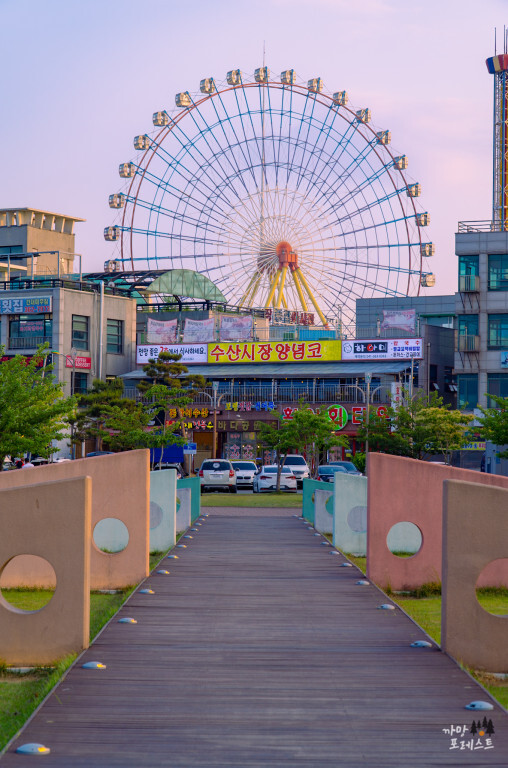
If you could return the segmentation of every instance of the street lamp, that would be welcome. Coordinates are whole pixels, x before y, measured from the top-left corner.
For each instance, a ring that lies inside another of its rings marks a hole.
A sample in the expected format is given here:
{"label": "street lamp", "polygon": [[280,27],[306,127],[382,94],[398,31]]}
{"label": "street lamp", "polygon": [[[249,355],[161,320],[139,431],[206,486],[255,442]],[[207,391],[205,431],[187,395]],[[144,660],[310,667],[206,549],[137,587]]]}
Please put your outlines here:
{"label": "street lamp", "polygon": [[213,431],[212,458],[215,459],[217,450],[217,419],[218,407],[223,397],[231,393],[229,392],[225,392],[218,397],[217,396],[219,385],[219,381],[212,381],[213,392],[213,396],[208,393],[203,391],[202,393],[210,399],[210,402],[213,409]]}

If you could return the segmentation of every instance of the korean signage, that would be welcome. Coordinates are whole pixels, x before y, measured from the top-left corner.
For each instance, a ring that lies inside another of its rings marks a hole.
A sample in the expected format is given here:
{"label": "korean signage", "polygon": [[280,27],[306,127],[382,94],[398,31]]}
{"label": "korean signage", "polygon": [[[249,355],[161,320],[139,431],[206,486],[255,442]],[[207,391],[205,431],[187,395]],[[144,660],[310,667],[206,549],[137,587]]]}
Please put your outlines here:
{"label": "korean signage", "polygon": [[341,359],[341,342],[337,340],[322,340],[320,341],[289,342],[245,343],[232,343],[210,344],[208,348],[208,363],[238,363],[261,362],[292,362],[337,361]]}
{"label": "korean signage", "polygon": [[280,309],[265,309],[265,317],[275,324],[297,324],[307,326],[314,325],[314,313],[300,312],[292,310]]}
{"label": "korean signage", "polygon": [[261,420],[227,420],[221,419],[217,421],[217,430],[220,432],[258,432],[263,424],[269,424],[273,426],[277,425],[278,421],[270,420],[263,421]]}
{"label": "korean signage", "polygon": [[42,297],[14,298],[4,299],[0,300],[0,314],[31,314],[50,313],[52,310],[52,296],[44,296]]}
{"label": "korean signage", "polygon": [[65,355],[65,362],[66,368],[73,368],[77,370],[90,370],[92,362],[90,357],[78,357],[74,358],[70,355]]}
{"label": "korean signage", "polygon": [[[337,430],[343,429],[350,422],[353,426],[358,426],[362,424],[367,406],[353,406],[349,413],[344,406],[338,405],[333,405],[326,408],[326,412],[330,421],[336,424]],[[283,421],[292,420],[294,412],[298,410],[298,406],[286,406],[282,408],[282,417]],[[388,418],[388,410],[386,405],[376,407],[371,406],[371,412],[382,418]]]}
{"label": "korean signage", "polygon": [[252,337],[253,325],[253,320],[252,316],[222,316],[220,324],[220,341],[239,341],[248,340]]}
{"label": "korean signage", "polygon": [[388,339],[360,340],[342,341],[342,360],[364,360],[421,359],[423,356],[423,342],[421,338],[414,338],[410,339]]}
{"label": "korean signage", "polygon": [[383,319],[380,326],[382,330],[391,329],[398,329],[410,333],[414,333],[416,322],[416,312],[413,308],[409,310],[403,310],[393,311],[383,310]]}
{"label": "korean signage", "polygon": [[159,321],[149,317],[147,319],[147,341],[151,344],[173,344],[177,342],[177,320],[163,321]]}
{"label": "korean signage", "polygon": [[227,402],[225,405],[225,411],[233,411],[248,412],[252,410],[261,411],[261,410],[270,411],[275,409],[275,403],[272,401],[260,401],[256,402],[246,401],[237,401],[233,402]]}
{"label": "korean signage", "polygon": [[184,364],[203,363],[207,363],[207,344],[202,344],[160,345],[137,345],[137,356],[136,361],[139,366],[148,363],[149,359],[157,359],[159,355],[163,351],[181,355],[180,362]]}

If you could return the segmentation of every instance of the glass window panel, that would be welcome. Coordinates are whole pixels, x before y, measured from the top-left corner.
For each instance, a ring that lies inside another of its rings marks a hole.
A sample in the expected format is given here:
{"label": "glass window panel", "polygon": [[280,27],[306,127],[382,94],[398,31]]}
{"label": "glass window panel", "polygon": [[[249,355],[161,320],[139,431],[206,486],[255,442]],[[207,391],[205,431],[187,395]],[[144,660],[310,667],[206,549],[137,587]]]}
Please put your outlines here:
{"label": "glass window panel", "polygon": [[122,354],[123,350],[123,321],[119,320],[109,319],[107,321],[107,353]]}
{"label": "glass window panel", "polygon": [[459,276],[470,275],[479,276],[479,255],[463,255],[459,257]]}
{"label": "glass window panel", "polygon": [[461,410],[471,411],[478,405],[478,375],[476,374],[457,375],[458,395],[458,408]]}
{"label": "glass window panel", "polygon": [[501,349],[508,348],[508,314],[490,314],[488,318],[488,349]]}
{"label": "glass window panel", "polygon": [[488,291],[508,291],[508,254],[503,254],[499,255],[488,255]]}
{"label": "glass window panel", "polygon": [[86,316],[72,315],[72,337],[71,346],[79,350],[89,350],[89,318]]}
{"label": "glass window panel", "polygon": [[459,334],[468,336],[473,335],[478,335],[478,314],[472,314],[470,315],[460,315],[458,319]]}

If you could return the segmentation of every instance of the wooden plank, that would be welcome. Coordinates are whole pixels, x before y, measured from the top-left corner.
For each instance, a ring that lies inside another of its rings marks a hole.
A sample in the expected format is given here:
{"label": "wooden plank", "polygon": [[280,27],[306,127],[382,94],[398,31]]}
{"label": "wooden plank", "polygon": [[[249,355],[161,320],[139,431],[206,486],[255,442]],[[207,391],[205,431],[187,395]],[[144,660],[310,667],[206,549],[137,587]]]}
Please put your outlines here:
{"label": "wooden plank", "polygon": [[498,704],[488,715],[494,722],[493,750],[450,750],[450,737],[442,732],[451,725],[470,725],[474,715],[463,708],[471,700],[487,698],[484,690],[440,650],[411,649],[410,643],[426,636],[403,612],[376,610],[387,598],[373,586],[356,586],[359,570],[339,567],[343,557],[335,556],[288,509],[269,516],[259,509],[225,515],[210,510],[210,516],[176,560],[165,560],[170,576],[153,575],[145,582],[155,590],[155,595],[133,594],[120,614],[137,618],[137,625],[121,625],[114,619],[80,661],[101,660],[108,669],[91,672],[74,666],[0,760],[2,767],[32,765],[33,760],[13,753],[20,743],[40,741],[52,749],[44,759],[45,766],[183,766],[202,767],[331,766],[395,768],[399,766],[507,766],[508,716]]}

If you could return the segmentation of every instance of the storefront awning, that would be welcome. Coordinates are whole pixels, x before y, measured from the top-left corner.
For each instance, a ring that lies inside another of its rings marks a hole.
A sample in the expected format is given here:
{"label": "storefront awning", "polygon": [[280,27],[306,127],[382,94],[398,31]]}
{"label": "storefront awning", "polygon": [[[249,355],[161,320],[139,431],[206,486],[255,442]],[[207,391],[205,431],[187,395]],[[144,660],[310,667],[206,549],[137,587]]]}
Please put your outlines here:
{"label": "storefront awning", "polygon": [[[366,372],[374,376],[385,375],[397,375],[411,367],[411,360],[397,360],[395,361],[363,361],[308,363],[274,363],[252,364],[188,364],[189,373],[205,376],[208,380],[225,378],[232,379],[253,378],[257,379],[286,378],[339,378],[343,377],[364,379]],[[139,368],[118,377],[127,380],[142,380],[145,376],[143,369]]]}

